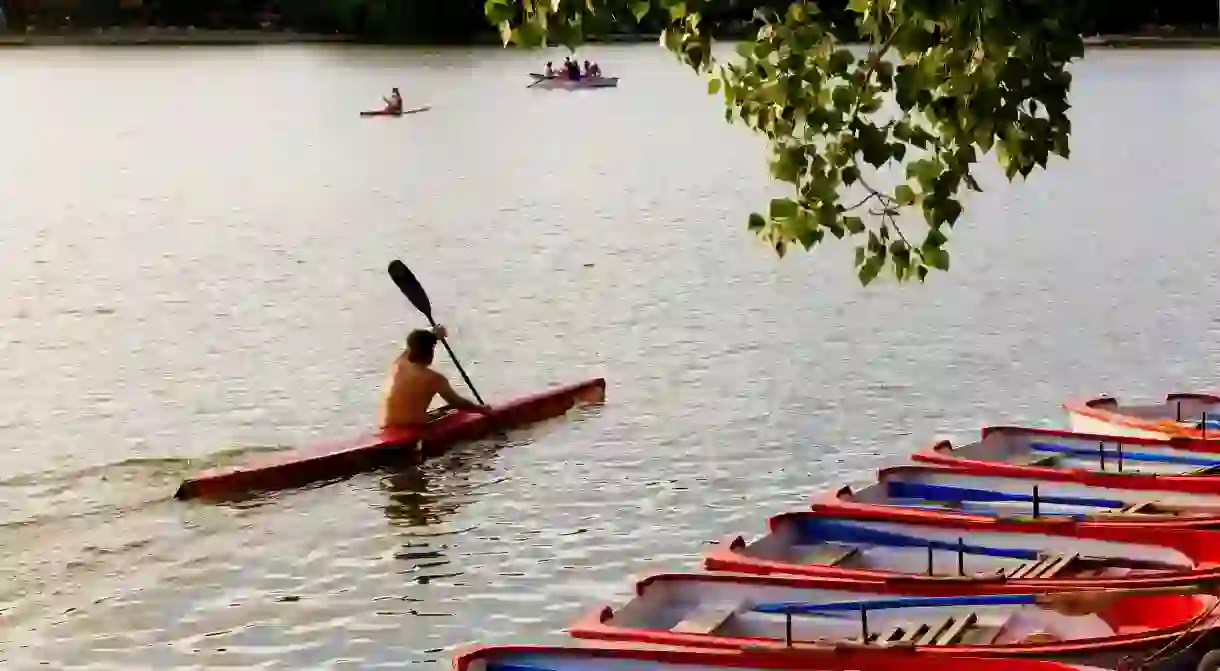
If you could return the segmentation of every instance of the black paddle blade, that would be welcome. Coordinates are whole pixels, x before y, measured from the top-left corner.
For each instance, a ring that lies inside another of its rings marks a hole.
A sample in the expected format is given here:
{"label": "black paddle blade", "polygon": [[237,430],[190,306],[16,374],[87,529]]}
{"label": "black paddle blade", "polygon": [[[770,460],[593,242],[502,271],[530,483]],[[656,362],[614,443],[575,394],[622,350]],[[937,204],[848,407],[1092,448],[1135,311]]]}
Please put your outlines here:
{"label": "black paddle blade", "polygon": [[412,304],[418,310],[431,322],[432,316],[430,301],[424,289],[412,272],[401,260],[394,260],[389,264],[388,271],[393,281]]}

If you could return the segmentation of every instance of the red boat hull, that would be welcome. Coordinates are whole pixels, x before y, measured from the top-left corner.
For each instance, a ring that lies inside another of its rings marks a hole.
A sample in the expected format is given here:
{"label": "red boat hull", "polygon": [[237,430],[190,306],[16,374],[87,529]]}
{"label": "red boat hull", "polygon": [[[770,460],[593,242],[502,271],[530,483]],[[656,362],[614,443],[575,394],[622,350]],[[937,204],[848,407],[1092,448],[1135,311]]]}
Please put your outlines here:
{"label": "red boat hull", "polygon": [[[904,519],[915,521],[946,519],[965,522],[1002,520],[1007,519],[950,510],[929,510],[874,503],[858,500],[849,485],[818,496],[811,501],[814,506],[823,505],[851,514],[871,514],[879,510],[888,515],[890,511],[903,510]],[[1037,520],[1040,524],[1073,528],[1109,527],[1122,529],[1141,528],[1196,530],[1220,529],[1220,515],[1198,515],[1186,517],[1150,517],[1145,520],[1133,515],[1130,519],[1091,519],[1078,521],[1065,517],[1044,517]],[[990,475],[1028,479],[1031,487],[1041,482],[1076,482],[1122,488],[1126,487],[1125,480],[1093,482],[1094,478],[1081,479],[1079,472],[1059,469],[1046,474],[1012,473],[989,473],[963,467],[955,467],[938,464],[890,467],[878,470],[879,480],[889,473],[936,471]],[[1010,518],[1023,523],[1033,520],[1030,515],[1023,515]],[[944,441],[936,445],[949,445]]]}
{"label": "red boat hull", "polygon": [[[1197,633],[1200,626],[1210,634],[1215,624],[1209,619],[1198,625],[1193,619],[1207,612],[1207,601],[1195,601],[1192,596],[1152,595],[1123,595],[1097,613],[1120,634],[1104,638],[1086,638],[1047,642],[980,645],[917,645],[906,647],[912,653],[938,659],[966,656],[991,657],[1043,657],[1071,663],[1095,665],[1114,668],[1122,658],[1132,656],[1138,662],[1140,657],[1180,637],[1184,632]],[[590,612],[572,625],[567,632],[577,638],[653,645],[735,650],[747,650],[759,645],[772,646],[782,642],[772,638],[694,633],[656,628],[620,626],[614,623],[615,611],[607,606]],[[884,591],[899,595],[930,595],[927,585],[908,583],[898,587],[881,582],[873,583],[817,578],[778,576],[755,576],[725,573],[693,574],[676,573],[647,576],[636,583],[636,594],[640,596],[655,585],[664,592],[666,582],[696,579],[707,583],[722,582],[804,589],[827,589],[870,592]],[[833,642],[792,642],[790,650],[824,650],[830,644],[837,650],[870,649],[867,645],[840,639]],[[961,585],[954,595],[1029,593],[1009,586]]]}
{"label": "red boat hull", "polygon": [[1151,527],[1131,528],[1071,525],[1040,519],[1023,522],[1012,522],[988,518],[964,519],[924,516],[901,508],[864,510],[815,505],[812,510],[782,514],[768,519],[769,529],[774,533],[802,520],[823,518],[848,520],[905,522],[930,527],[958,530],[967,541],[974,534],[993,533],[1059,536],[1066,538],[1150,545],[1173,549],[1193,559],[1196,566],[1172,573],[1129,577],[1079,577],[1016,579],[1000,575],[932,576],[884,570],[817,564],[803,564],[752,557],[741,552],[747,543],[739,536],[705,556],[706,569],[761,575],[775,574],[832,578],[841,580],[882,581],[890,585],[920,584],[933,594],[948,596],[959,594],[963,586],[1001,585],[1033,591],[1042,589],[1163,587],[1193,584],[1201,580],[1220,581],[1220,531],[1175,530]]}
{"label": "red boat hull", "polygon": [[[1098,397],[1089,399],[1070,400],[1064,403],[1064,409],[1071,414],[1102,425],[1109,425],[1123,433],[1159,435],[1165,437],[1197,440],[1220,441],[1220,430],[1190,427],[1169,419],[1152,419],[1125,412],[1113,397]],[[1176,408],[1174,420],[1203,419],[1207,413],[1200,417],[1194,413],[1195,409],[1215,408],[1220,405],[1220,397],[1211,394],[1193,393],[1177,393],[1167,395],[1165,406]],[[1079,421],[1073,416],[1074,428],[1085,429],[1074,425]]]}
{"label": "red boat hull", "polygon": [[[576,646],[518,645],[480,645],[457,651],[453,660],[453,671],[487,671],[488,665],[513,656],[570,656],[592,660],[619,661],[680,666],[749,669],[774,671],[807,670],[834,671],[892,671],[900,667],[903,671],[1075,671],[1078,667],[1045,660],[1009,659],[1004,660],[975,657],[930,657],[914,654],[906,648],[872,649],[859,648],[789,649],[782,646],[760,645],[746,650],[706,650],[676,647],[659,647],[645,648],[632,644],[603,643]],[[556,668],[565,668],[561,663]]]}
{"label": "red boat hull", "polygon": [[204,498],[214,499],[238,496],[252,492],[299,487],[313,482],[344,477],[376,468],[404,457],[425,458],[438,455],[456,443],[480,438],[498,430],[526,425],[560,416],[579,403],[595,403],[604,400],[605,380],[598,378],[512,401],[497,407],[494,418],[467,412],[453,412],[421,429],[384,430],[350,440],[318,444],[238,467],[208,471],[183,482],[174,497],[181,499]]}
{"label": "red boat hull", "polygon": [[[1072,481],[1097,486],[1141,490],[1171,490],[1207,494],[1220,494],[1220,475],[1171,475],[1106,472],[1061,468],[957,457],[953,453],[954,448],[948,440],[940,440],[912,454],[912,459],[917,462],[948,466],[963,472],[971,473]],[[1203,452],[1217,452],[1220,448],[1217,442],[1180,439],[1157,439],[1122,437],[1121,442],[1128,446],[1154,446]],[[1115,435],[1081,434],[1068,431],[1019,427],[986,427],[981,431],[984,438],[994,433],[1030,434],[1048,437],[1087,438],[1100,441],[1116,441]]]}

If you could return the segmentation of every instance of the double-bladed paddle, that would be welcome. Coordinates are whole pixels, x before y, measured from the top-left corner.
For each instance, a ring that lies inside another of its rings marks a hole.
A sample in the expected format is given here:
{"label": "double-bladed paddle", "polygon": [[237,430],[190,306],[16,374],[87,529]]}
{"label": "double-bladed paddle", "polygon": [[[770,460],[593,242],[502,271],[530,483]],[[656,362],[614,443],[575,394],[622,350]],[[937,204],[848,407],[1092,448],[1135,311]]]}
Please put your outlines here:
{"label": "double-bladed paddle", "polygon": [[[396,259],[389,264],[388,271],[394,282],[415,308],[421,312],[433,328],[437,325],[433,317],[431,304],[425,290],[410,269],[401,261]],[[461,365],[446,339],[440,339],[462,377],[480,404],[486,405]]]}

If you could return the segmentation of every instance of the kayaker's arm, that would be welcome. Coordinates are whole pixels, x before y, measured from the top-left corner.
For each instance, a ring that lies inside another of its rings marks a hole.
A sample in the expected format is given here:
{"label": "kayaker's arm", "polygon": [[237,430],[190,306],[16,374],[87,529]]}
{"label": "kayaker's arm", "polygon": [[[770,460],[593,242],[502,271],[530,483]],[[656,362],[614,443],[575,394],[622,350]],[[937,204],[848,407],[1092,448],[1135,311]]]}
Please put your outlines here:
{"label": "kayaker's arm", "polygon": [[449,406],[461,410],[465,410],[482,414],[489,415],[493,413],[490,407],[468,400],[456,392],[449,383],[448,381],[442,378],[440,384],[441,385],[438,393]]}

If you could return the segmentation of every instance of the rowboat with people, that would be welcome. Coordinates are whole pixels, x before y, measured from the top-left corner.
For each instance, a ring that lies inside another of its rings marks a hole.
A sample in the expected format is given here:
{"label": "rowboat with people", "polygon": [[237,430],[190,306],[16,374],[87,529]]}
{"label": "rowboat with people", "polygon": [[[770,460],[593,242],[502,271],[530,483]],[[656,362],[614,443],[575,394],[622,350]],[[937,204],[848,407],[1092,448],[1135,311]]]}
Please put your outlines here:
{"label": "rowboat with people", "polygon": [[909,465],[881,469],[874,480],[844,485],[814,498],[814,504],[849,512],[902,509],[906,519],[1012,520],[1016,521],[1045,520],[1082,528],[1097,526],[1118,527],[1154,527],[1158,529],[1204,529],[1220,527],[1220,489],[1213,493],[1195,493],[1159,487],[1158,479],[1136,478],[1135,485],[1147,484],[1151,487],[1126,487],[1132,480],[1107,473],[1084,473],[1063,469],[1043,469],[1036,475],[1020,472],[999,475],[970,472],[948,466],[932,465]]}
{"label": "rowboat with people", "polygon": [[543,73],[529,73],[534,80],[527,88],[566,89],[570,90],[588,88],[602,88],[617,87],[618,77],[604,77],[600,66],[596,62],[584,61],[584,68],[570,57],[565,57],[565,61],[559,68],[555,68],[552,62],[546,63]]}
{"label": "rowboat with people", "polygon": [[[390,263],[388,273],[403,294],[434,328],[430,331],[416,330],[408,338],[408,351],[395,360],[385,401],[381,429],[353,439],[320,443],[239,466],[211,470],[183,481],[175,496],[180,499],[202,498],[219,499],[241,497],[257,492],[298,487],[315,482],[338,479],[394,463],[420,460],[439,455],[457,443],[479,439],[495,432],[523,426],[561,416],[576,405],[604,402],[605,379],[596,378],[560,387],[493,406],[485,405],[445,339],[443,328],[435,323],[429,298],[414,274],[400,260]],[[453,391],[442,374],[430,369],[433,347],[440,341],[478,402],[470,401]],[[430,411],[429,405],[438,392],[449,405]],[[414,340],[427,347],[426,358],[409,349]]]}
{"label": "rowboat with people", "polygon": [[1114,668],[1151,667],[1169,657],[1176,668],[1191,668],[1214,641],[1218,598],[1206,592],[1216,586],[1052,591],[1015,591],[1005,584],[959,584],[958,594],[928,596],[927,585],[906,581],[900,584],[772,575],[762,576],[727,573],[672,573],[647,576],[634,584],[634,597],[621,608],[600,607],[571,625],[568,633],[577,638],[650,645],[743,650],[780,644],[797,651],[825,648],[903,650],[903,654],[945,660],[958,656],[999,657],[1039,657],[1067,663]]}
{"label": "rowboat with people", "polygon": [[779,645],[759,645],[740,650],[646,647],[605,642],[576,645],[481,645],[459,650],[454,657],[452,671],[728,671],[789,671],[796,669],[827,671],[892,671],[899,667],[904,671],[1101,671],[1095,668],[1042,660],[935,657],[909,654],[901,648],[832,648],[792,650]]}
{"label": "rowboat with people", "polygon": [[1024,522],[905,516],[903,509],[841,512],[830,506],[815,506],[812,510],[780,514],[769,519],[769,533],[749,542],[739,535],[721,544],[704,558],[706,569],[756,574],[804,575],[851,580],[923,583],[945,595],[955,594],[962,584],[1002,583],[1023,588],[1118,588],[1187,585],[1200,581],[1220,581],[1220,531],[1067,525],[1043,519]]}
{"label": "rowboat with people", "polygon": [[1202,440],[1220,440],[1220,397],[1199,393],[1175,393],[1168,395],[1163,403],[1120,405],[1118,401],[1108,396],[1069,401],[1064,404],[1072,430],[1081,432],[1166,439],[1179,438]]}

